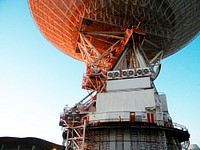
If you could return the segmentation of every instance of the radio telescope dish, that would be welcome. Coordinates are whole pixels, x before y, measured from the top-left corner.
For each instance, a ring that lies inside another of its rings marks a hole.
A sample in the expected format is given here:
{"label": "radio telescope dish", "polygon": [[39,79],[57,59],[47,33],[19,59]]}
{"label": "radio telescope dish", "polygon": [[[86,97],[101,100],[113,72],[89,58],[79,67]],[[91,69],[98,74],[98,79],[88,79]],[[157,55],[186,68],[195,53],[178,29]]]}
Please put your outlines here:
{"label": "radio telescope dish", "polygon": [[[86,61],[87,57],[87,53],[83,53],[84,46],[80,44],[85,37],[88,39],[83,42],[87,43],[86,47],[93,49],[93,53],[90,53],[90,59],[97,59],[104,58],[108,63],[110,58],[108,53],[120,47],[123,40],[128,36],[127,29],[133,28],[144,33],[145,38],[142,47],[149,60],[153,58],[161,51],[163,51],[163,58],[170,56],[178,51],[197,35],[200,29],[200,0],[178,0],[174,1],[170,0],[148,0],[146,1],[128,0],[58,0],[60,1],[53,0],[29,0],[29,2],[32,14],[40,30],[47,39],[62,51],[68,55],[80,61]],[[118,49],[116,56],[117,58],[110,62],[112,65],[105,70],[110,70],[116,62],[121,53],[122,49]],[[102,61],[98,65],[105,65]]]}
{"label": "radio telescope dish", "polygon": [[[123,149],[150,149],[154,150],[161,149],[187,149],[189,144],[189,139],[190,135],[185,127],[173,123],[168,111],[166,96],[158,93],[153,82],[158,75],[161,67],[160,61],[165,58],[177,52],[198,34],[200,30],[200,0],[29,0],[31,11],[36,23],[43,34],[47,39],[62,51],[71,57],[84,62],[86,66],[86,73],[83,77],[82,89],[91,90],[89,94],[70,109],[65,108],[60,117],[60,124],[63,128],[63,144],[68,149],[96,149],[100,150]],[[87,125],[87,135],[86,132],[86,123]]]}

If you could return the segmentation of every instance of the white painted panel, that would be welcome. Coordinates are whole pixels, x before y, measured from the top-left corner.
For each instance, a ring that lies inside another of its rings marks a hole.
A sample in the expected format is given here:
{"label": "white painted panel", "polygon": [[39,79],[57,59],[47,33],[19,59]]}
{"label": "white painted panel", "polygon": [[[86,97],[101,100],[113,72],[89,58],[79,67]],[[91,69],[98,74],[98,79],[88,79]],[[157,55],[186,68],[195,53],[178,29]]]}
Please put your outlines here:
{"label": "white painted panel", "polygon": [[108,80],[107,83],[107,91],[112,91],[121,90],[132,89],[145,88],[149,88],[151,87],[150,82],[150,77],[143,77],[141,78],[133,78],[129,79],[113,80]]}
{"label": "white painted panel", "polygon": [[96,112],[100,113],[101,112],[121,111],[145,111],[145,107],[154,107],[155,105],[154,93],[153,89],[146,89],[148,90],[131,91],[123,92],[119,92],[99,93],[97,96]]}
{"label": "white painted panel", "polygon": [[160,96],[159,94],[159,99],[161,100],[162,108],[163,113],[164,112],[168,112],[168,108],[166,96],[165,94],[161,94]]}
{"label": "white painted panel", "polygon": [[119,116],[121,117],[122,121],[130,121],[130,112],[105,112],[103,113],[95,113],[90,115],[90,121],[95,121],[106,122],[115,121],[119,121]]}

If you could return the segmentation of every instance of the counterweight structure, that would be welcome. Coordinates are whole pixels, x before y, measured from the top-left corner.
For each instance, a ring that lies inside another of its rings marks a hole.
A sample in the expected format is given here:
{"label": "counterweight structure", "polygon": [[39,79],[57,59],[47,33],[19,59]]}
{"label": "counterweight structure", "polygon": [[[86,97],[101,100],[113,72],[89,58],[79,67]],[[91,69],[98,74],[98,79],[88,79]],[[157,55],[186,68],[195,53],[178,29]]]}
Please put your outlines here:
{"label": "counterweight structure", "polygon": [[168,111],[166,96],[165,94],[159,94],[153,82],[159,74],[161,67],[160,61],[165,58],[177,52],[198,34],[200,29],[200,0],[97,0],[29,0],[30,9],[37,24],[44,36],[63,52],[72,57],[85,63],[86,68],[86,72],[83,78],[82,88],[91,92],[84,98],[74,106],[70,108],[65,108],[60,118],[60,124],[63,128],[63,145],[68,149],[103,150],[130,150],[134,149],[141,150],[180,150],[188,147],[190,136],[186,127],[173,123]]}

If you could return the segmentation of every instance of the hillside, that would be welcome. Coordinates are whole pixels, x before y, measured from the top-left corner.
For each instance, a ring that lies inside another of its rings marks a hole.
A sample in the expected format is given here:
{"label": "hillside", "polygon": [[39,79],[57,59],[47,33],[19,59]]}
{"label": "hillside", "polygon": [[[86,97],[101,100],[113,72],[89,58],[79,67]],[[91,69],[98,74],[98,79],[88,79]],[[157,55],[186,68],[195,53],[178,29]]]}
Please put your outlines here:
{"label": "hillside", "polygon": [[9,150],[13,149],[18,150],[16,149],[23,150],[65,150],[63,149],[65,148],[60,145],[50,142],[37,138],[29,137],[24,138],[10,137],[0,137],[0,149],[3,150]]}

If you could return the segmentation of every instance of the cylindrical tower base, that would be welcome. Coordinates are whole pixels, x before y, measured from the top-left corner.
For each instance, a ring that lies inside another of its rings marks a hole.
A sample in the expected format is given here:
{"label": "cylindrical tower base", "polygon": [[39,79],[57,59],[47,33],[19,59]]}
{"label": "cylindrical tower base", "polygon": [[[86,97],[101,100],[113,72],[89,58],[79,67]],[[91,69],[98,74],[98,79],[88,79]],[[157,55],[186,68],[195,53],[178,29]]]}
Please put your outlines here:
{"label": "cylindrical tower base", "polygon": [[85,145],[85,149],[88,150],[182,150],[181,143],[181,142],[189,140],[189,133],[186,131],[178,130],[180,129],[162,127],[152,124],[136,124],[121,122],[118,122],[114,123],[105,123],[87,127],[88,133],[86,137]]}

